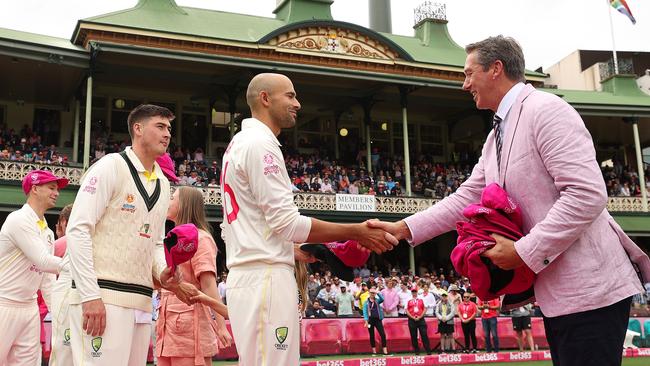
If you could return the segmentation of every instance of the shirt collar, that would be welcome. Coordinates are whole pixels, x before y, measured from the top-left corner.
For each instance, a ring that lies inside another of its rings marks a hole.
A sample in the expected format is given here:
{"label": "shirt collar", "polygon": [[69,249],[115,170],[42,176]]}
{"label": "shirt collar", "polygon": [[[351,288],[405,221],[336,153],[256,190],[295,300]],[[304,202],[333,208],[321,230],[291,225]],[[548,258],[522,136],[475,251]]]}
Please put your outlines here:
{"label": "shirt collar", "polygon": [[147,182],[151,181],[155,181],[160,176],[162,176],[162,172],[157,162],[154,162],[154,168],[152,172],[147,171],[140,160],[137,156],[133,151],[131,146],[127,146],[125,149],[126,154],[131,161],[136,170],[147,178]]}
{"label": "shirt collar", "polygon": [[279,146],[282,146],[275,135],[269,127],[265,124],[259,120],[255,118],[247,118],[242,121],[242,130],[249,129],[254,129],[267,135],[272,138],[275,143]]}
{"label": "shirt collar", "polygon": [[34,210],[30,205],[26,203],[23,206],[30,218],[29,220],[36,223],[38,228],[42,231],[46,229],[48,226],[47,221],[44,219],[46,218],[40,219]]}
{"label": "shirt collar", "polygon": [[511,87],[511,88],[505,95],[502,99],[500,103],[496,112],[497,116],[504,120],[515,101],[517,97],[525,85],[521,82],[519,82]]}

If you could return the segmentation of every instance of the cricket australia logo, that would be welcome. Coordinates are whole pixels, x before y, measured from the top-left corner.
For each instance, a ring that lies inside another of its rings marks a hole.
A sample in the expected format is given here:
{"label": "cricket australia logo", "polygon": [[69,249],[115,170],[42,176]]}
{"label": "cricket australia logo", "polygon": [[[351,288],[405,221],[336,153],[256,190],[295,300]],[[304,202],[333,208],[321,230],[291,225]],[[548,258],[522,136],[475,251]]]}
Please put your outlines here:
{"label": "cricket australia logo", "polygon": [[96,337],[91,340],[91,347],[93,351],[91,352],[91,356],[94,357],[99,357],[103,354],[102,353],[98,351],[101,349],[102,343],[102,337]]}
{"label": "cricket australia logo", "polygon": [[71,339],[70,333],[70,329],[68,328],[64,330],[63,337],[63,344],[67,346],[71,345],[70,344],[70,337]]}
{"label": "cricket australia logo", "polygon": [[285,341],[288,335],[288,327],[277,327],[275,331],[275,336],[278,343],[275,344],[276,349],[281,350],[287,350],[288,346],[284,344]]}

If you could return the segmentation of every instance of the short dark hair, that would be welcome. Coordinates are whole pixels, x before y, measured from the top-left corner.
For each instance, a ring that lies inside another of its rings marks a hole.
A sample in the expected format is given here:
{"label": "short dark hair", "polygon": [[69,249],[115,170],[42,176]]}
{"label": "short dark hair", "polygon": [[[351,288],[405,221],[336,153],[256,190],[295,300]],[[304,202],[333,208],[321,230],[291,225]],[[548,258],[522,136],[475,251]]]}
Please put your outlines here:
{"label": "short dark hair", "polygon": [[141,104],[132,110],[129,115],[127,120],[128,126],[129,135],[133,138],[133,125],[147,118],[154,117],[161,117],[167,119],[171,121],[175,119],[175,116],[168,108],[150,104]]}
{"label": "short dark hair", "polygon": [[498,60],[502,62],[504,67],[504,71],[507,77],[513,81],[525,81],[525,61],[522,49],[518,42],[513,37],[504,37],[502,34],[494,37],[490,37],[484,40],[467,45],[465,48],[466,53],[469,54],[473,52],[477,53],[479,63],[486,72],[492,64]]}

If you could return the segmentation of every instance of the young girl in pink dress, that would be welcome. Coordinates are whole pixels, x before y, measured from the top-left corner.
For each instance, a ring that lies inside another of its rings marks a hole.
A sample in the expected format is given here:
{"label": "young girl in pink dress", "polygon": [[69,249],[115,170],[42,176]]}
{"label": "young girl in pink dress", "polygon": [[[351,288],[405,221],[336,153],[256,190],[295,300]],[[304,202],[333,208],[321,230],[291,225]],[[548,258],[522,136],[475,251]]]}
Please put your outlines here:
{"label": "young girl in pink dress", "polygon": [[[172,293],[163,289],[160,304],[159,317],[156,323],[156,354],[158,358],[158,365],[163,366],[171,365],[180,366],[211,365],[211,358],[218,352],[218,348],[224,348],[230,345],[232,339],[226,328],[224,318],[201,303],[186,305]],[[197,251],[193,258],[177,267],[183,281],[187,281],[216,302],[221,303],[216,282],[216,255],[217,249],[206,220],[203,197],[198,189],[187,187],[179,187],[172,196],[167,217],[177,225],[192,223],[199,229],[199,239]]]}

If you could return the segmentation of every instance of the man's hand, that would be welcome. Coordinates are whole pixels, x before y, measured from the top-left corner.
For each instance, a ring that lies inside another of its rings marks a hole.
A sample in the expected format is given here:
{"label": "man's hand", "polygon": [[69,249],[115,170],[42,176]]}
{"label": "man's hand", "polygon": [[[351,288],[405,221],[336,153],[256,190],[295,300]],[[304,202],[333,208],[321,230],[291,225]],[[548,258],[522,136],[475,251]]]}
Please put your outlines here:
{"label": "man's hand", "polygon": [[366,223],[361,223],[357,225],[357,240],[361,245],[363,247],[378,254],[391,250],[396,246],[399,242],[393,235],[380,228],[374,228]]}
{"label": "man's hand", "polygon": [[294,244],[294,256],[295,260],[306,263],[313,263],[317,261],[316,257],[312,254],[307,252],[300,249],[300,244]]}
{"label": "man's hand", "polygon": [[82,303],[83,330],[89,335],[94,337],[103,335],[106,327],[106,312],[104,304],[101,298],[92,300]]}
{"label": "man's hand", "polygon": [[408,240],[412,238],[410,230],[404,221],[404,220],[393,222],[381,221],[377,219],[366,220],[366,223],[369,227],[381,229],[390,234],[398,241],[404,239]]}
{"label": "man's hand", "polygon": [[526,264],[517,253],[514,244],[515,242],[497,234],[490,235],[495,239],[496,243],[495,246],[484,252],[482,256],[486,257],[492,261],[498,267],[505,270],[511,270]]}

